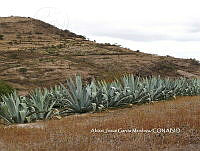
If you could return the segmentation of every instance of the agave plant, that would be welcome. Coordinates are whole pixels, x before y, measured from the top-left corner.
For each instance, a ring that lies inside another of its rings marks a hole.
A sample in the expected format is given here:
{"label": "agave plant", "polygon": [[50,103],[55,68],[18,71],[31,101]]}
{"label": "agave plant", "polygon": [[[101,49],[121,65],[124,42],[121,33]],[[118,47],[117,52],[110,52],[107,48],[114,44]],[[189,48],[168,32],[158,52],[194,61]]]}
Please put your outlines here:
{"label": "agave plant", "polygon": [[148,79],[147,77],[144,81],[144,85],[145,83],[146,92],[145,92],[147,96],[147,98],[143,101],[157,101],[165,98],[165,97],[167,93],[167,91],[166,91],[164,86],[162,85],[163,81],[164,80],[160,79],[160,77],[153,77]]}
{"label": "agave plant", "polygon": [[32,110],[31,114],[36,118],[34,119],[45,119],[49,118],[53,111],[53,107],[56,101],[54,100],[50,100],[50,98],[48,96],[48,91],[49,90],[45,89],[43,91],[40,89],[35,89],[35,91],[34,91],[29,95],[29,99],[25,102],[29,105],[31,112]]}
{"label": "agave plant", "polygon": [[199,95],[200,93],[200,81],[199,83],[200,80],[198,79],[190,79],[192,80],[188,80],[187,83],[187,88],[185,89],[185,93],[190,96],[195,95]]}
{"label": "agave plant", "polygon": [[141,102],[146,96],[146,90],[144,86],[145,86],[141,81],[139,77],[135,78],[134,77],[133,75],[126,75],[122,77],[122,80],[124,87],[125,92],[127,92],[127,95],[130,95],[131,93],[132,97],[130,101],[131,104],[132,102],[132,104]]}
{"label": "agave plant", "polygon": [[191,85],[190,83],[191,86],[189,92],[190,95],[200,95],[200,79],[194,79],[192,80],[191,81]]}
{"label": "agave plant", "polygon": [[64,100],[67,104],[66,103],[67,110],[66,110],[67,112],[82,113],[93,111],[97,110],[96,109],[96,104],[93,103],[94,97],[95,99],[97,92],[96,94],[96,89],[93,83],[89,85],[83,86],[81,77],[80,76],[76,76],[75,83],[74,82],[71,78],[67,80],[67,87],[65,87],[66,97]]}
{"label": "agave plant", "polygon": [[75,81],[74,82],[71,78],[67,80],[67,85],[65,86],[61,84],[54,87],[49,90],[45,89],[37,89],[29,94],[27,97],[18,96],[16,92],[13,93],[7,96],[3,96],[0,105],[0,118],[2,118],[9,123],[24,123],[29,122],[36,119],[46,119],[53,115],[68,114],[69,112],[76,113],[82,113],[101,110],[106,107],[117,107],[122,106],[127,104],[140,103],[150,102],[151,101],[166,100],[172,97],[181,96],[187,96],[200,95],[200,79],[188,79],[184,78],[172,79],[168,78],[162,79],[159,77],[154,77],[141,79],[132,75],[127,75],[122,77],[122,79],[116,80],[111,83],[107,83],[104,81],[100,81],[96,84],[94,80],[91,83],[84,86],[82,80],[80,76],[76,76]]}
{"label": "agave plant", "polygon": [[48,97],[51,101],[55,102],[54,106],[52,107],[56,108],[60,108],[61,109],[66,107],[67,105],[66,99],[67,97],[67,89],[63,86],[65,85],[59,84],[61,85],[57,85],[52,88],[50,88],[50,90],[48,92]]}
{"label": "agave plant", "polygon": [[16,91],[13,93],[2,97],[2,102],[0,102],[0,117],[6,121],[6,122],[10,124],[13,123],[21,123],[30,122],[30,116],[28,116],[29,112],[27,104],[23,102],[22,98],[21,97],[17,95]]}
{"label": "agave plant", "polygon": [[111,83],[107,83],[104,81],[99,81],[98,84],[99,89],[100,89],[102,94],[101,97],[102,103],[105,107],[109,108],[107,107],[117,107],[122,106],[128,104],[129,100],[131,100],[132,96],[132,95],[127,93],[126,90],[124,90],[122,86],[119,82],[120,81],[115,81]]}

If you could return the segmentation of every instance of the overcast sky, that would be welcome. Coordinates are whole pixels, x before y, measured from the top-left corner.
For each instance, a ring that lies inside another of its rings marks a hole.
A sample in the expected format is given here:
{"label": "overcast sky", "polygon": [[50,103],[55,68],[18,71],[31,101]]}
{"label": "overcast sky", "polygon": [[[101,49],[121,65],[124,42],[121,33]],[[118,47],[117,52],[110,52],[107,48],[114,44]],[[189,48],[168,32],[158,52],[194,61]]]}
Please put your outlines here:
{"label": "overcast sky", "polygon": [[36,18],[52,24],[60,28],[70,30],[78,34],[84,35],[90,39],[99,42],[105,42],[116,43],[133,50],[140,50],[144,52],[162,55],[169,55],[177,57],[192,58],[200,59],[200,0],[117,0],[47,0],[6,0],[1,2],[0,9],[0,15],[1,17],[13,15],[14,16],[28,16]]}

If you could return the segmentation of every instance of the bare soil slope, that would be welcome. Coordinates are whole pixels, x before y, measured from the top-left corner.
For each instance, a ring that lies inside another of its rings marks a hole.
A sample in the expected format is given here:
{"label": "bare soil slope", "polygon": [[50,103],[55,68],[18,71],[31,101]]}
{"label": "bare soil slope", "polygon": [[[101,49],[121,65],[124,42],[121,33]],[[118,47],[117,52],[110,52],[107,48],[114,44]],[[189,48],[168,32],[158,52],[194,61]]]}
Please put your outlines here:
{"label": "bare soil slope", "polygon": [[136,75],[146,76],[157,75],[175,77],[179,76],[200,77],[200,64],[195,59],[180,59],[168,56],[159,56],[135,51],[115,45],[107,44],[100,44],[93,41],[86,40],[84,36],[77,35],[67,30],[61,30],[47,23],[32,18],[18,17],[0,17],[0,79],[5,80],[21,92],[27,92],[27,91],[37,87],[46,87],[51,86],[60,82],[64,82],[67,77],[78,73],[83,75],[86,80],[90,80],[91,77],[95,77],[98,79],[104,78],[108,80],[126,73],[132,73]]}

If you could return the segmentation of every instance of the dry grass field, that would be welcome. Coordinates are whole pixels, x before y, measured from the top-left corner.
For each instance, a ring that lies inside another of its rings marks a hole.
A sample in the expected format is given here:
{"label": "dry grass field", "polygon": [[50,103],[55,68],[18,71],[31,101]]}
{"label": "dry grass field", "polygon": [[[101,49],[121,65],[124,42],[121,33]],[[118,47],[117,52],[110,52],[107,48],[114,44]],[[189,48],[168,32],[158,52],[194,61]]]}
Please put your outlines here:
{"label": "dry grass field", "polygon": [[[1,125],[0,130],[0,150],[4,151],[78,151],[134,151],[179,151],[200,151],[200,97],[194,96],[196,97],[179,97],[175,100],[171,100],[163,102],[158,102],[150,104],[146,104],[135,106],[128,108],[114,109],[110,109],[100,113],[93,113],[72,115],[58,120],[39,121],[35,123],[6,126]],[[131,129],[142,130],[154,130],[150,132],[126,132]],[[180,131],[170,133],[166,130],[170,128],[175,128]],[[165,129],[167,132],[160,132],[161,129]],[[95,129],[100,132],[94,132]]]}

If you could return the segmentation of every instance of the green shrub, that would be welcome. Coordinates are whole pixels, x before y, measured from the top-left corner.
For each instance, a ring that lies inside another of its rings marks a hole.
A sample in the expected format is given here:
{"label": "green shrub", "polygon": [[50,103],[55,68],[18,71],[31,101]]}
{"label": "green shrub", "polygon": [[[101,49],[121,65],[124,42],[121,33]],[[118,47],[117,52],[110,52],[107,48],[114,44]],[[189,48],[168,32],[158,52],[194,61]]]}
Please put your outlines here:
{"label": "green shrub", "polygon": [[25,73],[29,70],[27,68],[23,68],[23,67],[19,69],[19,72],[24,73]]}
{"label": "green shrub", "polygon": [[4,39],[4,35],[0,35],[0,40],[3,40]]}
{"label": "green shrub", "polygon": [[190,59],[192,64],[195,65],[200,65],[200,61],[195,59],[196,58],[192,59],[193,58]]}
{"label": "green shrub", "polygon": [[12,93],[14,90],[11,86],[4,82],[5,81],[0,80],[0,99],[2,95],[6,95]]}

